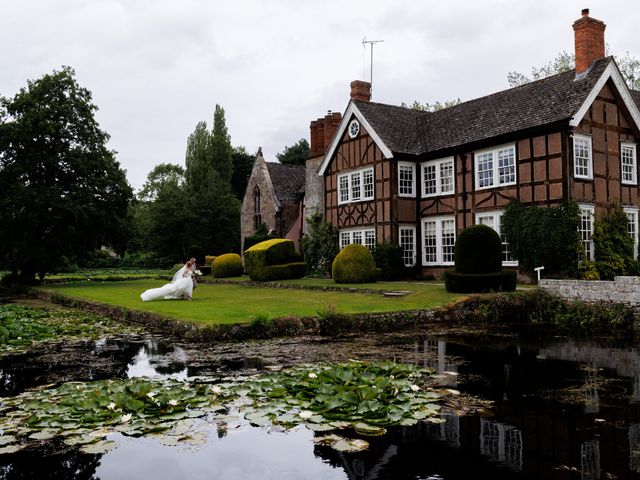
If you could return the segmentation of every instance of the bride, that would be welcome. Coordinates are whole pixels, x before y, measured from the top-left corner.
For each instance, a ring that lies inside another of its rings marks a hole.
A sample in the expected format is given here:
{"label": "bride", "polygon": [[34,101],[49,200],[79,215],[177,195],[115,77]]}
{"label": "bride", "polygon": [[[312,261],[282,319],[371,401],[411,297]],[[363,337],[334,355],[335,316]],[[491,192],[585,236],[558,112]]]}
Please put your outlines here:
{"label": "bride", "polygon": [[140,295],[143,302],[161,299],[184,299],[191,300],[194,284],[193,279],[195,263],[195,259],[191,259],[179,270],[175,274],[171,282],[166,284],[161,287],[147,290]]}

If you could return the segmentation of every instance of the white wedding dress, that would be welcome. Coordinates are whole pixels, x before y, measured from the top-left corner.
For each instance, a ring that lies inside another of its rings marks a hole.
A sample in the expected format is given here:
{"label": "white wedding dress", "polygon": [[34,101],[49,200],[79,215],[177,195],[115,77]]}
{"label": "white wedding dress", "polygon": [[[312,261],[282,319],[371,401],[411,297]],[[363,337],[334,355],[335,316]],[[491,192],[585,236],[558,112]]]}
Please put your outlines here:
{"label": "white wedding dress", "polygon": [[193,291],[193,279],[192,281],[193,272],[184,265],[174,276],[171,282],[166,284],[161,287],[147,290],[140,295],[141,299],[146,302],[149,301],[163,299],[191,299]]}

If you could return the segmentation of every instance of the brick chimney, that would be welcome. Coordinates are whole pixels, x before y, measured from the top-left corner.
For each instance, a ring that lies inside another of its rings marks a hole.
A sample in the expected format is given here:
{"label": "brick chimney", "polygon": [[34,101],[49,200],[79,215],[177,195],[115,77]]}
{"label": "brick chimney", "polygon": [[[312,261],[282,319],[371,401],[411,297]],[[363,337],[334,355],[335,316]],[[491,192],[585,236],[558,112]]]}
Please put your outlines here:
{"label": "brick chimney", "polygon": [[365,101],[369,102],[371,98],[371,83],[359,80],[355,80],[350,83],[351,90],[350,95],[352,99]]}
{"label": "brick chimney", "polygon": [[575,52],[576,76],[587,71],[594,61],[605,57],[605,48],[604,33],[606,26],[602,21],[589,17],[589,9],[583,9],[581,18],[574,22],[573,26],[575,37]]}
{"label": "brick chimney", "polygon": [[310,126],[310,143],[311,157],[313,157],[324,154],[328,147],[341,121],[342,117],[341,112],[333,112],[329,111],[324,117],[321,117],[316,120],[311,121]]}

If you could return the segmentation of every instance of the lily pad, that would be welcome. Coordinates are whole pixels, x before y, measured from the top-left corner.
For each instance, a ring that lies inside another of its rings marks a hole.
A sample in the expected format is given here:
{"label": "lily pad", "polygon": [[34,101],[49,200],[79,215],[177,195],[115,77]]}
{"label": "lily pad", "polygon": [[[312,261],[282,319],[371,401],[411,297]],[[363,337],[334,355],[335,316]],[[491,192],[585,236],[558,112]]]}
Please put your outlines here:
{"label": "lily pad", "polygon": [[103,454],[108,452],[112,450],[118,446],[117,442],[109,440],[103,440],[88,445],[84,445],[80,450],[84,453],[89,454]]}

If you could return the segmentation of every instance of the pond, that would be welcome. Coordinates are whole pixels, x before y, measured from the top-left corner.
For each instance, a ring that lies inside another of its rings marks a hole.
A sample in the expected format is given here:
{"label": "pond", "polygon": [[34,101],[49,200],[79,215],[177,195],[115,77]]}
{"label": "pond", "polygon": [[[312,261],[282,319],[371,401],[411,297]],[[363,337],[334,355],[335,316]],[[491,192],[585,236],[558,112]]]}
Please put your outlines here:
{"label": "pond", "polygon": [[[192,427],[202,432],[203,441],[196,444],[172,444],[157,438],[110,435],[119,445],[105,454],[88,454],[55,438],[41,442],[35,447],[0,456],[0,479],[250,479],[425,479],[512,478],[559,479],[640,478],[640,351],[632,342],[610,339],[583,341],[567,338],[525,339],[502,335],[483,335],[438,331],[431,335],[404,334],[351,336],[335,340],[313,337],[203,346],[156,335],[142,333],[35,347],[30,352],[0,357],[0,396],[11,397],[38,386],[70,382],[147,376],[181,380],[193,377],[233,377],[280,370],[301,363],[355,359],[401,361],[435,369],[437,385],[451,392],[450,409],[443,410],[442,423],[421,423],[408,427],[392,427],[382,436],[362,437],[353,431],[340,433],[349,438],[365,438],[369,445],[366,450],[349,454],[314,441],[328,433],[314,432],[301,425],[290,430],[253,426],[239,414],[218,422],[195,421]],[[466,408],[470,398],[492,402],[484,408]]]}

